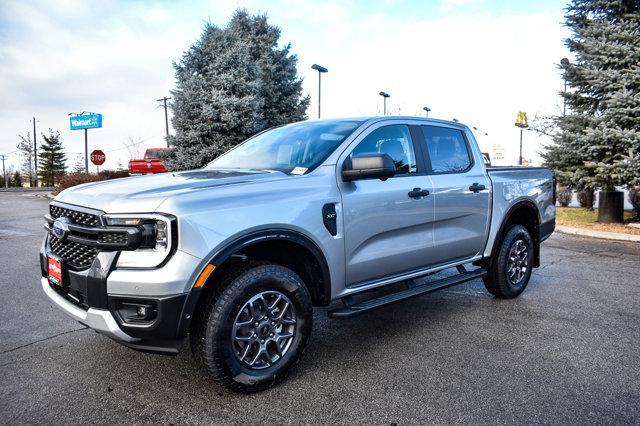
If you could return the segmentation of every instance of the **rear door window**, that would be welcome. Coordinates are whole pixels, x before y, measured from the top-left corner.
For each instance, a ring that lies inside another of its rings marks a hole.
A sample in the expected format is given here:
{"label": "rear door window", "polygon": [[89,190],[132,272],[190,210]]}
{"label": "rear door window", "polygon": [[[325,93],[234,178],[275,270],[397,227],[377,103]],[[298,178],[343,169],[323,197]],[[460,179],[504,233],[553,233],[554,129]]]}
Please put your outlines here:
{"label": "rear door window", "polygon": [[421,126],[426,143],[433,173],[458,173],[463,172],[470,168],[472,163],[470,154],[466,140],[461,130],[451,128],[435,126]]}

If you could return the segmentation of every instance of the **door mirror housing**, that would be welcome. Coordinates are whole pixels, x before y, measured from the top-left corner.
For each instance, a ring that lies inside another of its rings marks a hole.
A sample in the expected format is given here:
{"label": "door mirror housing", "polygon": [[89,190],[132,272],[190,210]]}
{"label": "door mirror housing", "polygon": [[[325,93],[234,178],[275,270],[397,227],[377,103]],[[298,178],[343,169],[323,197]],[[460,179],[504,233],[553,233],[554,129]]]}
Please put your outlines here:
{"label": "door mirror housing", "polygon": [[368,179],[376,179],[385,180],[395,175],[396,170],[394,161],[387,153],[364,153],[347,158],[343,164],[342,173],[343,180],[348,182],[350,181]]}

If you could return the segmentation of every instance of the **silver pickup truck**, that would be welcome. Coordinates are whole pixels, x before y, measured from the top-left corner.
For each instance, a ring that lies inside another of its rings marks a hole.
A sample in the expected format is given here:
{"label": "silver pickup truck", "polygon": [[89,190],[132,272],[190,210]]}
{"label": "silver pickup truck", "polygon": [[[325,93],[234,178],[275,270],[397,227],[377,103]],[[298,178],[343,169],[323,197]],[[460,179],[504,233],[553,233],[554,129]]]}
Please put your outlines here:
{"label": "silver pickup truck", "polygon": [[540,259],[540,244],[555,230],[555,176],[547,168],[487,167],[471,130],[460,123],[410,117],[378,117],[374,118],[305,121],[272,129],[257,135],[198,170],[127,178],[82,185],[63,191],[50,203],[45,225],[47,232],[40,251],[43,290],[53,303],[76,320],[125,345],[138,350],[174,354],[179,351],[188,335],[193,353],[216,381],[236,392],[260,391],[281,381],[303,353],[312,329],[313,306],[329,306],[328,315],[334,319],[350,318],[376,308],[482,277],[487,290],[497,298],[515,298],[523,291]]}

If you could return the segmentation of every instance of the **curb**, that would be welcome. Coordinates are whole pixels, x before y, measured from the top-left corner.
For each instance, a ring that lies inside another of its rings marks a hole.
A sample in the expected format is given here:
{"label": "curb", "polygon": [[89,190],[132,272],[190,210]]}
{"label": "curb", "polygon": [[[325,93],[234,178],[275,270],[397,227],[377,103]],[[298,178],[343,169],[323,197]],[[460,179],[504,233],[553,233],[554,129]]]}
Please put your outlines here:
{"label": "curb", "polygon": [[561,233],[602,239],[623,241],[640,242],[640,235],[625,234],[619,233],[600,231],[595,231],[557,225],[555,230]]}
{"label": "curb", "polygon": [[50,192],[54,190],[56,188],[52,187],[40,187],[34,188],[28,187],[10,188],[0,188],[0,192],[3,193],[31,193],[46,192]]}

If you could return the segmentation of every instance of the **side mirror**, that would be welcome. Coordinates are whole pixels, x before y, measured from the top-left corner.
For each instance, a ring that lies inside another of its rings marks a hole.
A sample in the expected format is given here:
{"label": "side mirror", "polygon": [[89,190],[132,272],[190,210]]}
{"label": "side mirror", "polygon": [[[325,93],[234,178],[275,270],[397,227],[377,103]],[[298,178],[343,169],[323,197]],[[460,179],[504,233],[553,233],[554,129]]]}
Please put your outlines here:
{"label": "side mirror", "polygon": [[363,153],[349,158],[343,163],[342,176],[344,181],[350,181],[366,179],[379,179],[384,180],[395,175],[396,170],[394,161],[387,153]]}

